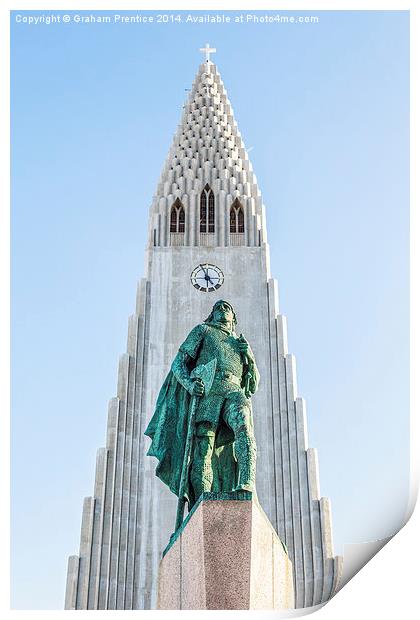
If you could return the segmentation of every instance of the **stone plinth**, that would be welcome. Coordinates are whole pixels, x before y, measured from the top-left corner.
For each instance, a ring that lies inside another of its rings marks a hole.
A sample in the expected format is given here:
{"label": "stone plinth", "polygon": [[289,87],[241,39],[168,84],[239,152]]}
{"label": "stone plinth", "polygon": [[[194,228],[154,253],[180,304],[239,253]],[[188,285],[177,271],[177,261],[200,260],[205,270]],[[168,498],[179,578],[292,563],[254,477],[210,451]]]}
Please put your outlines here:
{"label": "stone plinth", "polygon": [[292,566],[283,545],[262,509],[250,492],[226,494],[205,493],[199,500],[167,547],[159,567],[158,588],[158,609],[285,609],[294,607],[294,599]]}

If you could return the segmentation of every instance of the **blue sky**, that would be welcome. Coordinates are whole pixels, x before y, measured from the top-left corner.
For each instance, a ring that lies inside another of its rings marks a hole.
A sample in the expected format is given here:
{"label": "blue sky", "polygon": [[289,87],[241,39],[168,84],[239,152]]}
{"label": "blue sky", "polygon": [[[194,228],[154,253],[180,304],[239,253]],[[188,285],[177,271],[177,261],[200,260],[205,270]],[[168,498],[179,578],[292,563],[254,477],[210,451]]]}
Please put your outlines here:
{"label": "blue sky", "polygon": [[252,161],[266,206],[273,275],[279,282],[281,312],[288,318],[289,348],[297,357],[298,392],[307,400],[309,444],[319,451],[321,493],[331,498],[336,552],[344,543],[378,539],[395,531],[403,519],[408,489],[409,410],[408,393],[409,169],[408,12],[309,12],[320,17],[319,24],[204,25],[166,24],[59,24],[31,26],[16,22],[12,13],[12,309],[13,313],[12,460],[12,607],[23,609],[59,609],[63,606],[67,555],[77,553],[83,497],[92,493],[96,450],[105,442],[107,400],[115,394],[118,357],[125,349],[128,314],[133,313],[137,280],[142,276],[148,208],[187,93],[201,59],[198,50],[207,41],[218,49],[215,56]]}

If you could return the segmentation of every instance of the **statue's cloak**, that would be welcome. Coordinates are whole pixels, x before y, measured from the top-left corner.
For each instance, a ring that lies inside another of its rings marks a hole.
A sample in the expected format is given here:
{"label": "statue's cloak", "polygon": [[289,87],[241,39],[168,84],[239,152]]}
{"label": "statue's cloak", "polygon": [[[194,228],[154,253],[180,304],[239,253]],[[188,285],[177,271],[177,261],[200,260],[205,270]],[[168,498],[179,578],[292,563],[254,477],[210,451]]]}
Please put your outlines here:
{"label": "statue's cloak", "polygon": [[[179,383],[172,371],[167,376],[158,395],[155,411],[144,433],[152,439],[147,455],[156,457],[159,461],[156,470],[156,474],[169,488],[178,497],[182,466],[186,444],[188,416],[191,399],[189,392]],[[230,483],[223,472],[227,472],[227,459],[230,465],[229,470],[234,471],[236,467],[236,460],[233,450],[234,435],[230,428],[222,422],[217,430],[213,463],[213,468],[215,476],[214,487]],[[189,476],[184,493],[190,508],[195,501],[194,493]],[[217,470],[220,470],[220,483],[218,483]]]}
{"label": "statue's cloak", "polygon": [[154,414],[144,433],[152,439],[147,455],[156,457],[159,461],[156,470],[156,474],[170,489],[174,494],[178,495],[187,431],[188,414],[191,396],[179,382],[171,371],[167,376],[160,390]]}

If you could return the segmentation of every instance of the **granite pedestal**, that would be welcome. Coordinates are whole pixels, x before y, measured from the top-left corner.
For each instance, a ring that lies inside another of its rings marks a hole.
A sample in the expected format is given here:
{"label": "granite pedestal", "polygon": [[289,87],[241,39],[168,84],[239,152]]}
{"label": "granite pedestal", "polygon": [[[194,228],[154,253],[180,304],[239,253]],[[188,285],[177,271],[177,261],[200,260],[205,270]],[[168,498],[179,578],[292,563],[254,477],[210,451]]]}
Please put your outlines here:
{"label": "granite pedestal", "polygon": [[224,494],[204,493],[171,540],[160,563],[158,581],[158,609],[286,609],[294,607],[294,599],[292,566],[282,543],[256,499],[248,492]]}

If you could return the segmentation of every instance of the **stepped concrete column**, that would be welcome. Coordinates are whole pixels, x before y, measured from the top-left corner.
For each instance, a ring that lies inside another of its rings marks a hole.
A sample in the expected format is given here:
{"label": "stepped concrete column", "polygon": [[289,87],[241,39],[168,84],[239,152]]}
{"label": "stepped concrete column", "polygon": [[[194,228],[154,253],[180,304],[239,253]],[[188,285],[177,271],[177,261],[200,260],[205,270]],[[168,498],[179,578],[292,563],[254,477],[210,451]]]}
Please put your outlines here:
{"label": "stepped concrete column", "polygon": [[204,493],[200,498],[166,548],[159,567],[158,588],[158,609],[290,609],[294,607],[293,570],[285,548],[258,502],[249,491],[228,493]]}

